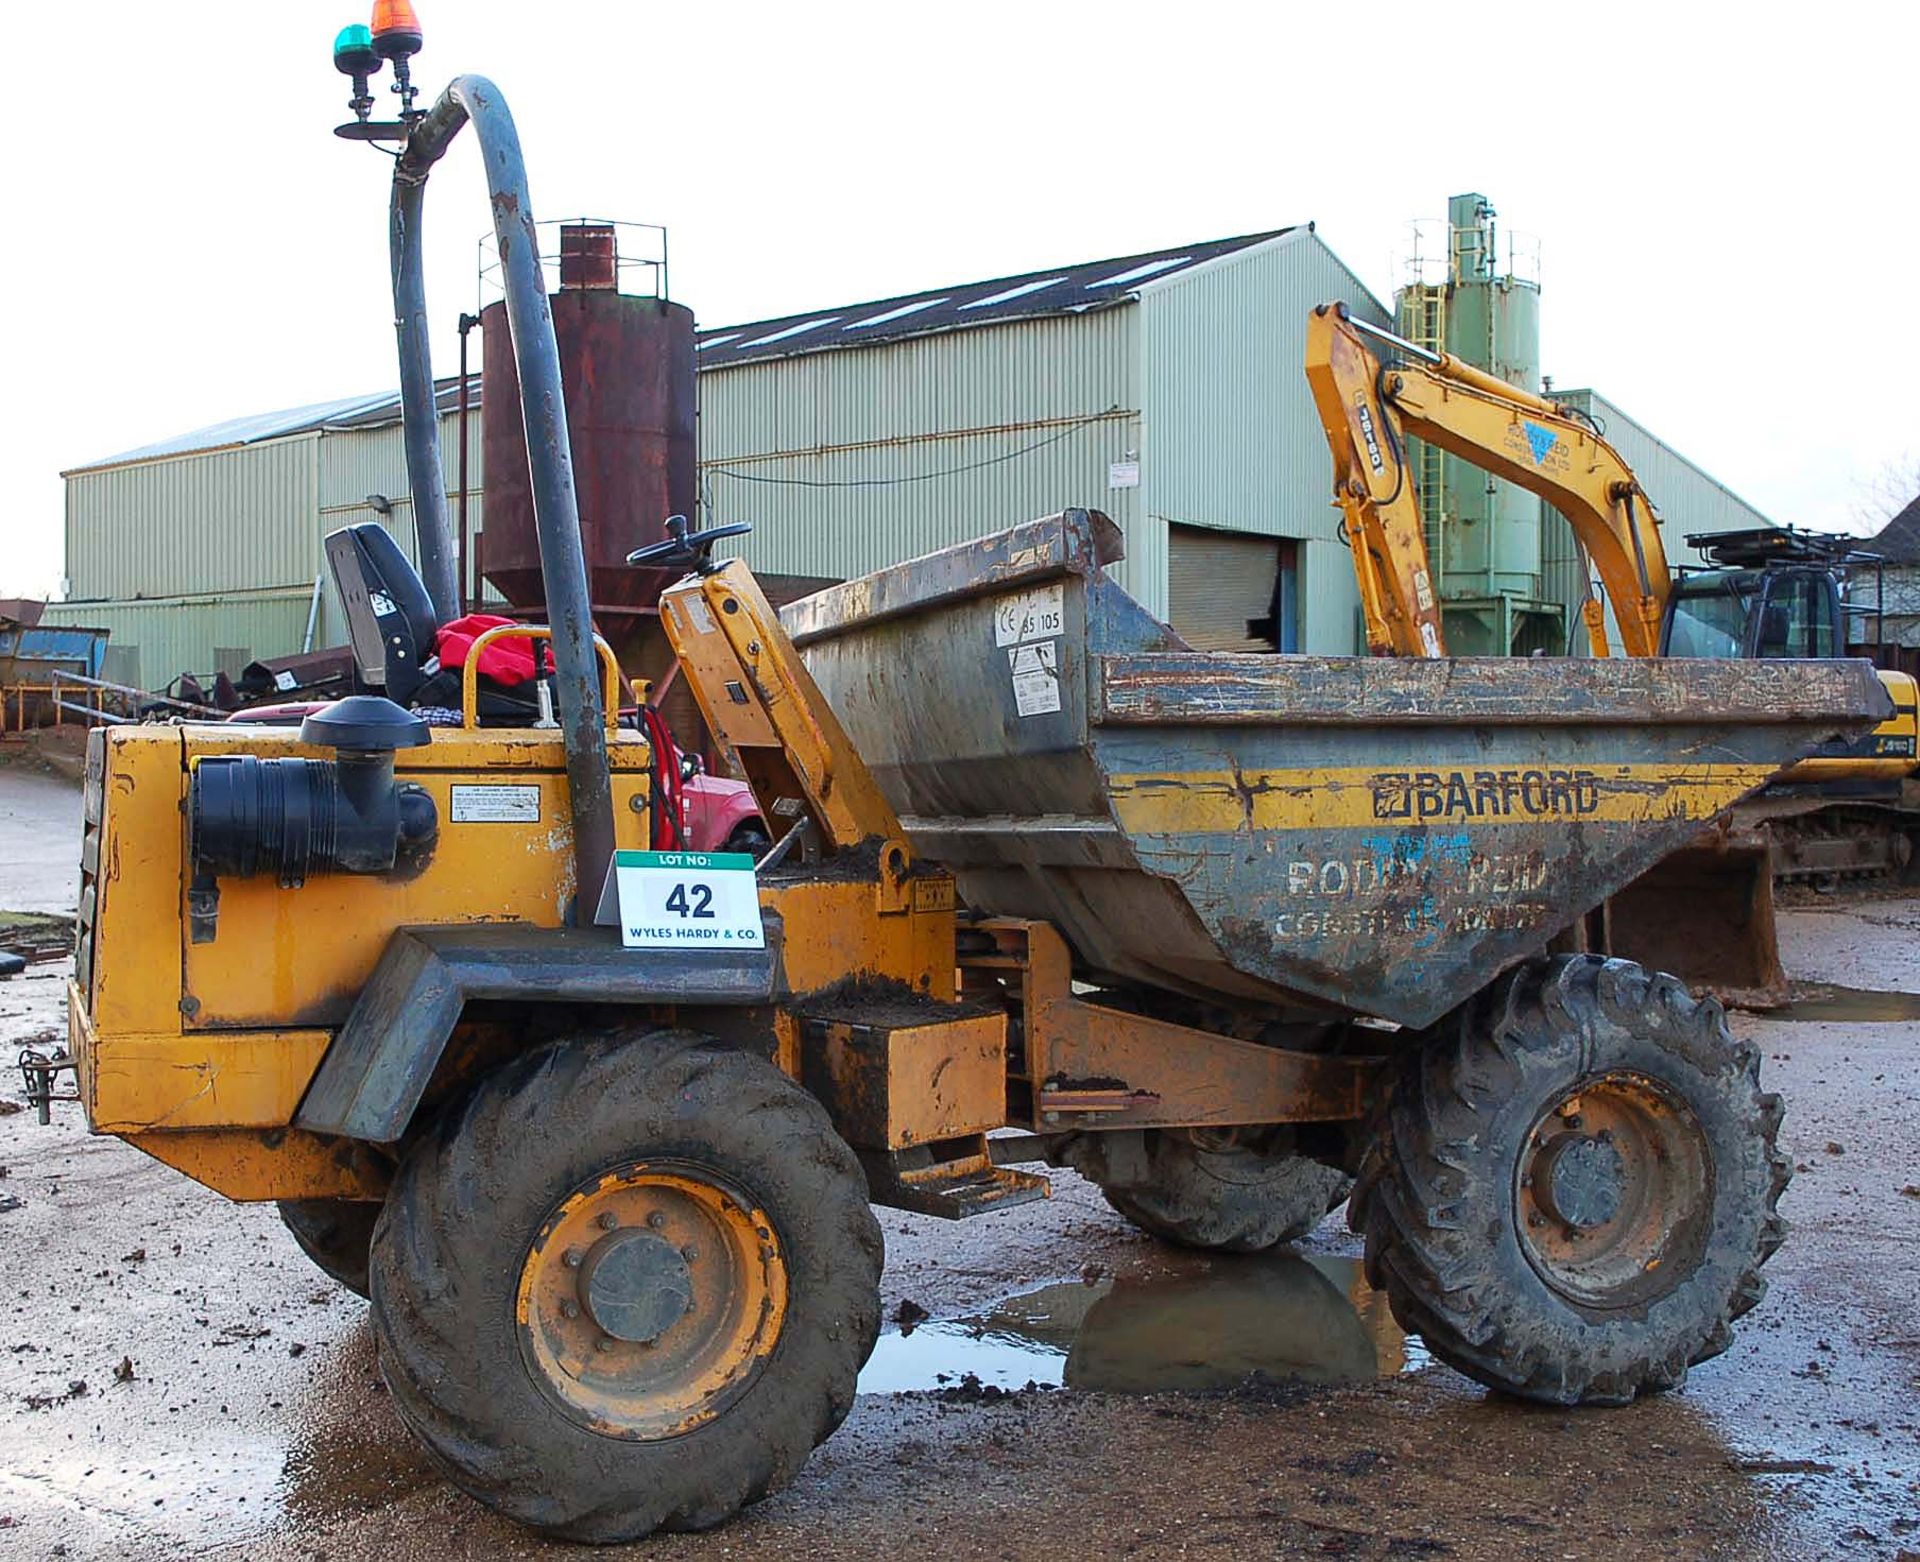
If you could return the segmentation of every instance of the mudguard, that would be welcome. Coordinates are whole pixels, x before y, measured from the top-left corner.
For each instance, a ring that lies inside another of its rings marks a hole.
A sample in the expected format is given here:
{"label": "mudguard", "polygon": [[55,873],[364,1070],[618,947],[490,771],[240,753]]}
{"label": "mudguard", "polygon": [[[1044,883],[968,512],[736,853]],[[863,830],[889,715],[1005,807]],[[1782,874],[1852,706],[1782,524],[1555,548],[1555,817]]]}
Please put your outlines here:
{"label": "mudguard", "polygon": [[638,1006],[693,1004],[733,1007],[767,1003],[780,985],[781,926],[777,916],[766,915],[766,948],[719,951],[638,950],[622,948],[612,928],[554,929],[518,924],[482,924],[397,929],[316,1072],[294,1121],[301,1129],[382,1144],[397,1142],[405,1132],[468,1001],[482,999]]}

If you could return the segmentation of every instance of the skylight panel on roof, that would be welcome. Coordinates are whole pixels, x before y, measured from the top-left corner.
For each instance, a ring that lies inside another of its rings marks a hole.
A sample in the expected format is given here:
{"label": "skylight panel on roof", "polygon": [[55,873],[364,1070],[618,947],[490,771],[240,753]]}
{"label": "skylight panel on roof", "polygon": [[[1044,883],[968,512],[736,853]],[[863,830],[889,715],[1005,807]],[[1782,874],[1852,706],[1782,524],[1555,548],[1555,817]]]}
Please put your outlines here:
{"label": "skylight panel on roof", "polygon": [[1063,275],[1024,283],[985,297],[974,300],[962,306],[962,310],[970,310],[1002,303],[1051,287],[1065,280]]}
{"label": "skylight panel on roof", "polygon": [[852,322],[842,327],[844,332],[883,324],[950,301],[950,296],[913,301],[883,313]]}
{"label": "skylight panel on roof", "polygon": [[744,333],[737,331],[708,338],[698,343],[696,351],[703,351],[735,340]]}
{"label": "skylight panel on roof", "polygon": [[776,332],[739,344],[742,349],[772,343],[791,338],[820,327],[831,324],[842,317],[837,315],[816,318],[793,325]]}
{"label": "skylight panel on roof", "polygon": [[1086,284],[1088,289],[1120,285],[1136,281],[1187,263],[1191,260],[1191,256],[1180,256],[1148,262],[1116,275]]}

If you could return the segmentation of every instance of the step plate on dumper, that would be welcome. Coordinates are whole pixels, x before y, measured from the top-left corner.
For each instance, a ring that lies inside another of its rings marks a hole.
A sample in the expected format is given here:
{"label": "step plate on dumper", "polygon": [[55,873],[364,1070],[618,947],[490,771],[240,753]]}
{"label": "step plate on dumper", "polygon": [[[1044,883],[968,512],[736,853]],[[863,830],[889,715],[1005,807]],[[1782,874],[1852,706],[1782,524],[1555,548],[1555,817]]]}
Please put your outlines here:
{"label": "step plate on dumper", "polygon": [[1540,659],[1390,660],[1191,652],[1103,573],[1118,556],[1118,532],[1096,512],[1070,511],[862,578],[792,605],[782,615],[818,682],[922,853],[954,869],[964,902],[981,913],[1048,919],[1064,933],[1086,974],[1234,1001],[1329,1004],[1416,1026],[1432,1022],[1686,841],[1793,759],[1827,738],[1883,720],[1889,703],[1868,664]]}

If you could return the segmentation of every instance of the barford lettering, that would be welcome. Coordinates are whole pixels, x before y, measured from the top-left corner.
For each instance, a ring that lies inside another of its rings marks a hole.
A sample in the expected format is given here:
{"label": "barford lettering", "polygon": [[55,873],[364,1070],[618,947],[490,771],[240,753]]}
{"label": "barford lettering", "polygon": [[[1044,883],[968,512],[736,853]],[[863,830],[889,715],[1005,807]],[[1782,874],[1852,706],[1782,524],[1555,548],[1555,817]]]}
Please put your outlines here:
{"label": "barford lettering", "polygon": [[1600,778],[1590,770],[1538,769],[1508,769],[1496,771],[1464,770],[1380,773],[1369,779],[1375,818],[1396,820],[1475,819],[1517,817],[1578,817],[1595,813],[1599,803]]}

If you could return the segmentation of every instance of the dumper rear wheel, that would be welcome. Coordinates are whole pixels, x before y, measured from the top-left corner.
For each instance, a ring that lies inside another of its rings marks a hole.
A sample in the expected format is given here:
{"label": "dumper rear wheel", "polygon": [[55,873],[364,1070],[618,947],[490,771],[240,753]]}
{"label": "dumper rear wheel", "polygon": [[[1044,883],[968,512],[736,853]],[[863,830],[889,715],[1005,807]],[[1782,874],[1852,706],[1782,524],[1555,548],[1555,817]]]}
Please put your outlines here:
{"label": "dumper rear wheel", "polygon": [[369,1253],[373,1234],[381,1209],[380,1203],[331,1199],[283,1200],[277,1204],[281,1219],[304,1254],[331,1279],[364,1298],[369,1294]]}
{"label": "dumper rear wheel", "polygon": [[1556,1404],[1617,1404],[1683,1383],[1689,1367],[1727,1348],[1732,1322],[1765,1294],[1759,1268],[1781,1244],[1787,1227],[1775,1208],[1791,1172],[1776,1143],[1782,1103],[1758,1087],[1759,1051],[1730,1037],[1720,1005],[1630,962],[1581,955],[1524,966],[1475,1001],[1402,1072],[1363,1164],[1348,1218],[1365,1236],[1368,1279],[1387,1293],[1396,1318],[1442,1360],[1495,1389]]}
{"label": "dumper rear wheel", "polygon": [[1232,1135],[1195,1130],[1120,1130],[1074,1135],[1055,1158],[1095,1183],[1114,1209],[1139,1228],[1168,1242],[1211,1251],[1256,1252],[1305,1236],[1347,1195],[1351,1180],[1340,1171],[1299,1155],[1267,1148]]}
{"label": "dumper rear wheel", "polygon": [[372,1300],[382,1368],[400,1415],[465,1490],[519,1521],[569,1539],[603,1543],[716,1524],[785,1483],[852,1407],[857,1374],[877,1336],[882,1243],[859,1165],[818,1103],[765,1060],[684,1031],[607,1036],[544,1046],[489,1076],[430,1130],[403,1162],[374,1242]]}

